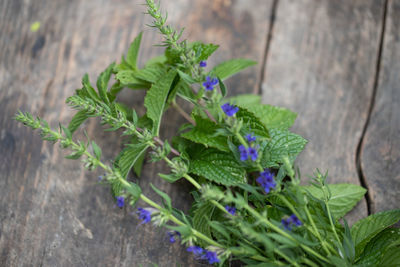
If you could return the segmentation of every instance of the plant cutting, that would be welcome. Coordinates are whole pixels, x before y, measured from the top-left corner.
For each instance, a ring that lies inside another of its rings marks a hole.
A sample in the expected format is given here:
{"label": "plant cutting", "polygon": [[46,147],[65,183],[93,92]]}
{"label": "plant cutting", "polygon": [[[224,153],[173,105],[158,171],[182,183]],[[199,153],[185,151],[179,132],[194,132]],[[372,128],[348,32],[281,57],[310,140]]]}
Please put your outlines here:
{"label": "plant cutting", "polygon": [[[166,17],[153,0],[146,0],[147,12],[153,19],[151,26],[160,32],[164,39],[165,54],[149,60],[141,69],[137,63],[142,34],[138,35],[118,64],[112,63],[98,77],[96,84],[91,83],[87,74],[82,78],[82,87],[66,100],[67,104],[77,111],[70,123],[55,130],[43,119],[21,111],[15,116],[16,120],[33,129],[38,129],[43,140],[60,143],[61,148],[70,150],[69,159],[81,159],[88,170],[103,169],[100,183],[110,187],[117,206],[123,208],[127,206],[136,208],[136,214],[142,222],[165,228],[170,243],[180,242],[197,260],[220,266],[228,266],[231,261],[238,261],[249,266],[398,266],[400,262],[400,230],[390,227],[400,220],[400,210],[387,211],[369,216],[349,227],[344,217],[366,193],[364,188],[349,184],[327,184],[328,174],[317,170],[308,185],[301,185],[299,168],[293,167],[296,158],[308,141],[289,130],[297,115],[290,110],[261,103],[260,97],[255,95],[243,95],[228,97],[224,81],[238,72],[255,64],[254,60],[234,59],[209,67],[206,60],[218,49],[218,45],[181,40],[182,33],[167,24]],[[161,201],[149,198],[132,178],[132,172],[139,178],[145,157],[155,162],[164,160],[170,168],[159,174],[159,178],[171,183],[184,179],[192,185],[192,208],[186,213],[175,208],[169,196],[153,185],[152,189],[160,196]],[[112,131],[120,130],[126,143],[125,147],[112,162],[104,162],[100,145],[91,140],[79,141],[73,136],[84,121],[96,116]],[[165,140],[160,135],[164,114],[167,109],[174,109],[188,121],[180,127],[173,139]],[[135,109],[119,102],[117,97],[121,90],[146,90],[143,103],[147,113],[138,115]],[[190,110],[183,110],[178,102],[185,101]]]}

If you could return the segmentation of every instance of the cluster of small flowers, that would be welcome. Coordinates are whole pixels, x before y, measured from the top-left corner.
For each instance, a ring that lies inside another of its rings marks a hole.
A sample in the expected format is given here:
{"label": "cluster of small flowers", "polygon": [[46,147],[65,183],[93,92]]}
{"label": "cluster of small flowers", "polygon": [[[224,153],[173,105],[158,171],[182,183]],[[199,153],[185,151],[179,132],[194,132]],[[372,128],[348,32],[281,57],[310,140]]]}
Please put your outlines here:
{"label": "cluster of small flowers", "polygon": [[228,117],[231,117],[236,114],[239,110],[239,108],[233,105],[228,104],[230,103],[226,103],[222,105],[221,108]]}
{"label": "cluster of small flowers", "polygon": [[296,226],[297,227],[302,225],[302,223],[295,214],[292,214],[289,218],[285,219],[281,219],[283,220],[281,222],[285,229],[290,231],[292,228],[292,226]]}
{"label": "cluster of small flowers", "polygon": [[243,145],[239,145],[238,150],[239,148],[240,155],[240,159],[241,161],[245,161],[249,159],[249,157],[252,161],[256,161],[258,157],[258,153],[256,147],[250,145],[257,139],[256,138],[256,137],[251,134],[249,134],[245,136],[250,146],[247,148]]}
{"label": "cluster of small flowers", "polygon": [[271,189],[275,189],[276,185],[273,174],[271,173],[269,169],[265,169],[264,171],[260,173],[260,175],[256,180],[258,184],[260,184],[261,187],[263,187],[265,192],[268,193],[269,193]]}
{"label": "cluster of small flowers", "polygon": [[236,208],[228,205],[226,205],[225,208],[226,211],[232,215],[235,215],[236,211]]}
{"label": "cluster of small flowers", "polygon": [[209,264],[219,263],[220,261],[218,257],[216,252],[210,251],[209,251],[198,246],[189,246],[187,249],[188,252],[193,252],[196,258],[203,260],[207,260]]}

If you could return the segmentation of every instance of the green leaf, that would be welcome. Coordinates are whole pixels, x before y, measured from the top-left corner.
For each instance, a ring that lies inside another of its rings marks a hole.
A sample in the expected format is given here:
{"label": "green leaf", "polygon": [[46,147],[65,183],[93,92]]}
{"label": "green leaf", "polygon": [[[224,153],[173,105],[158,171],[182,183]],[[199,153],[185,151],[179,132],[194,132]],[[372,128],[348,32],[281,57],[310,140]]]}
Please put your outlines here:
{"label": "green leaf", "polygon": [[82,89],[85,93],[85,96],[89,96],[94,100],[100,100],[99,96],[98,95],[94,89],[91,85],[90,83],[88,74],[85,74],[82,79],[82,83],[83,87]]}
{"label": "green leaf", "polygon": [[166,207],[171,211],[172,209],[172,205],[170,197],[165,193],[158,189],[152,184],[150,182],[150,185],[155,192],[162,198],[165,203]]}
{"label": "green leaf", "polygon": [[195,52],[196,60],[197,63],[203,60],[207,60],[211,54],[213,54],[219,47],[219,45],[211,44],[206,44],[199,42],[195,42],[191,44],[194,51]]}
{"label": "green leaf", "polygon": [[242,120],[244,124],[245,127],[247,127],[246,131],[251,132],[258,136],[265,137],[269,137],[269,134],[267,129],[266,128],[257,116],[253,113],[244,108],[240,108],[236,115],[237,118]]}
{"label": "green leaf", "polygon": [[392,267],[396,267],[400,266],[400,248],[398,244],[396,247],[391,247],[387,249],[381,261],[378,265],[379,266]]}
{"label": "green leaf", "polygon": [[137,78],[137,73],[131,70],[123,70],[118,72],[117,71],[116,78],[121,83],[123,87],[128,87],[134,89],[143,89],[148,88],[150,87],[149,83],[146,82],[141,79]]}
{"label": "green leaf", "polygon": [[[388,263],[382,265],[381,261],[386,262],[386,259],[383,259],[388,250],[392,250],[392,245],[400,240],[400,228],[387,228],[374,237],[365,247],[363,252],[360,256],[360,260],[356,263],[363,266],[392,266]],[[397,265],[391,265],[394,266],[400,266],[400,257],[397,257]],[[395,260],[395,257],[392,257],[392,260]],[[400,255],[399,251],[396,252]]]}
{"label": "green leaf", "polygon": [[133,165],[133,169],[137,176],[140,177],[141,175],[141,173],[143,165],[144,160],[146,155],[146,150],[144,153],[140,153],[142,154],[138,157]]}
{"label": "green leaf", "polygon": [[[331,211],[335,218],[339,219],[349,212],[363,197],[367,190],[360,186],[352,184],[329,184],[328,187],[331,193],[331,197],[328,202]],[[323,194],[322,190],[313,186],[300,186],[309,192],[315,197],[319,199],[323,198]]]}
{"label": "green leaf", "polygon": [[241,94],[239,95],[227,98],[226,101],[235,105],[247,108],[252,106],[253,105],[261,105],[261,97],[260,95],[248,94]]}
{"label": "green leaf", "polygon": [[109,65],[106,70],[102,72],[98,78],[97,83],[97,87],[99,94],[100,97],[105,103],[109,103],[109,100],[107,96],[108,87],[108,83],[110,79],[115,63],[113,63]]}
{"label": "green leaf", "polygon": [[286,130],[281,130],[273,129],[269,131],[270,136],[270,140],[263,143],[260,150],[263,151],[262,154],[263,155],[261,163],[263,167],[269,167],[278,166],[279,163],[284,163],[284,157],[289,157],[290,161],[294,161],[298,154],[303,150],[305,145],[307,142],[305,139],[298,135],[290,132]]}
{"label": "green leaf", "polygon": [[214,149],[206,149],[201,152],[197,154],[191,162],[190,167],[190,172],[203,177],[211,181],[228,186],[229,186],[244,182],[246,173],[244,169],[240,167],[234,157],[229,153],[222,152]]}
{"label": "green leaf", "polygon": [[360,255],[363,251],[367,243],[373,238],[380,232],[386,228],[396,223],[400,220],[400,209],[398,210],[394,210],[386,211],[374,214],[367,217],[355,223],[351,228],[351,234],[354,240],[356,247],[356,256]]}
{"label": "green leaf", "polygon": [[196,125],[189,131],[181,134],[181,136],[193,142],[205,145],[207,147],[212,147],[218,149],[222,151],[228,152],[230,151],[228,146],[226,137],[222,136],[215,136],[217,128],[219,128],[217,124],[208,119],[203,118],[199,116],[195,116]]}
{"label": "green leaf", "polygon": [[196,83],[196,79],[195,81],[190,75],[183,72],[179,70],[177,70],[179,75],[181,79],[185,81],[186,83],[191,84]]}
{"label": "green leaf", "polygon": [[158,173],[159,176],[166,181],[170,183],[173,183],[183,177],[180,177],[174,174],[166,174]]}
{"label": "green leaf", "polygon": [[177,85],[177,95],[186,100],[190,102],[195,103],[196,101],[196,95],[194,94],[192,89],[189,84],[182,80],[180,80]]}
{"label": "green leaf", "polygon": [[166,65],[162,64],[152,64],[148,66],[135,72],[135,77],[142,80],[146,81],[150,83],[155,83],[162,77],[167,73],[167,69]]}
{"label": "green leaf", "polygon": [[86,111],[82,110],[80,111],[78,111],[71,120],[68,126],[68,128],[71,133],[71,134],[75,132],[79,127],[88,117],[86,114]]}
{"label": "green leaf", "polygon": [[227,90],[225,85],[222,80],[218,77],[219,85],[221,92],[221,93],[224,98],[227,94]]}
{"label": "green leaf", "polygon": [[95,155],[98,160],[101,158],[101,154],[102,154],[100,147],[93,141],[92,142],[92,148]]}
{"label": "green leaf", "polygon": [[146,149],[147,151],[148,145],[146,144],[132,144],[120,152],[115,161],[118,166],[119,166],[122,177],[126,178],[129,172],[134,165],[138,162],[143,161],[143,159]]}
{"label": "green leaf", "polygon": [[158,136],[162,116],[166,105],[166,103],[170,89],[176,75],[176,70],[170,70],[169,72],[153,85],[147,93],[144,102],[144,104],[147,109],[147,115],[153,122],[153,134]]}
{"label": "green leaf", "polygon": [[126,61],[133,69],[137,69],[137,59],[139,51],[142,36],[142,32],[139,33],[139,34],[134,40],[131,44],[128,50],[126,57]]}
{"label": "green leaf", "polygon": [[137,184],[130,182],[129,181],[129,186],[125,186],[126,191],[130,194],[131,198],[131,205],[134,205],[140,197],[141,193],[142,193],[141,188]]}
{"label": "green leaf", "polygon": [[[193,227],[200,232],[206,236],[211,238],[211,231],[210,226],[208,223],[212,216],[215,208],[210,202],[202,202],[201,204],[197,204],[197,206],[195,210],[194,208],[193,215],[194,213],[193,220]],[[209,245],[203,241],[203,242],[198,243],[203,246]]]}
{"label": "green leaf", "polygon": [[293,124],[297,116],[297,114],[289,110],[284,108],[267,105],[259,104],[261,105],[251,105],[247,107],[249,111],[253,112],[262,122],[268,130],[273,129],[277,129],[286,130],[290,128]]}
{"label": "green leaf", "polygon": [[244,69],[253,65],[258,64],[255,61],[246,59],[233,59],[221,63],[212,69],[215,76],[219,77],[220,79],[224,80]]}

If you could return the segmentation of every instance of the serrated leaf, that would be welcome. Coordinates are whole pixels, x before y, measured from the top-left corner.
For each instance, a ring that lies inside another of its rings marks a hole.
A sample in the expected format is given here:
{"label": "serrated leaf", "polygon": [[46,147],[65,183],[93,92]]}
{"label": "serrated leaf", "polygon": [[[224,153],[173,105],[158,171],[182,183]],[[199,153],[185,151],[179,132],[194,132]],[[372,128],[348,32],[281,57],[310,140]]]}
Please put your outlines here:
{"label": "serrated leaf", "polygon": [[131,182],[129,182],[129,186],[125,186],[126,191],[130,194],[131,198],[131,204],[134,205],[139,198],[142,192],[140,186],[136,184]]}
{"label": "serrated leaf", "polygon": [[212,71],[214,74],[216,76],[223,80],[224,80],[237,73],[244,69],[253,65],[258,64],[255,61],[246,59],[233,59],[221,63],[215,67],[214,67]]}
{"label": "serrated leaf", "polygon": [[150,83],[155,83],[163,76],[167,73],[167,69],[166,65],[162,64],[152,64],[148,66],[135,72],[135,77],[142,80],[146,81]]}
{"label": "serrated leaf", "polygon": [[290,128],[293,124],[297,116],[297,114],[289,110],[284,108],[267,105],[259,104],[261,105],[251,105],[247,107],[249,111],[253,112],[262,122],[268,130],[273,129],[280,129],[285,130]]}
{"label": "serrated leaf", "polygon": [[257,116],[253,113],[243,108],[239,108],[239,110],[236,114],[237,118],[242,120],[244,124],[244,127],[247,128],[246,131],[249,132],[251,131],[253,133],[257,136],[265,137],[269,137],[269,134],[267,129],[266,128]]}
{"label": "serrated leaf", "polygon": [[121,173],[122,177],[126,178],[128,174],[131,169],[135,164],[136,163],[141,160],[143,161],[143,156],[147,150],[148,146],[147,144],[132,144],[120,152],[115,161],[119,168]]}
{"label": "serrated leaf", "polygon": [[159,176],[166,181],[170,183],[174,183],[175,182],[181,178],[183,177],[180,177],[174,174],[166,174],[158,173]]}
{"label": "serrated leaf", "polygon": [[91,96],[89,97],[95,100],[100,100],[99,96],[98,95],[94,89],[91,85],[90,83],[88,74],[85,74],[82,79],[82,86],[84,87],[81,89],[85,91],[85,96]]}
{"label": "serrated leaf", "polygon": [[194,50],[196,58],[196,62],[197,62],[208,59],[208,57],[214,53],[219,47],[219,45],[211,44],[213,43],[207,44],[206,44],[198,42],[195,42],[191,44],[193,50]]}
{"label": "serrated leaf", "polygon": [[261,148],[263,157],[261,163],[263,167],[269,167],[276,166],[280,163],[284,163],[284,157],[288,156],[291,161],[294,161],[298,154],[303,150],[307,140],[296,134],[290,132],[286,130],[271,129],[269,132],[270,136],[270,140],[263,143]]}
{"label": "serrated leaf", "polygon": [[[379,264],[383,258],[384,254],[386,253],[387,249],[391,249],[391,245],[397,241],[397,243],[400,239],[400,228],[389,228],[384,230],[377,235],[367,243],[362,254],[361,253],[360,260],[356,263],[363,266],[388,266],[386,265]],[[400,266],[400,258],[398,258],[397,265],[392,266]]]}
{"label": "serrated leaf", "polygon": [[[200,232],[208,237],[211,237],[211,231],[210,226],[208,223],[212,216],[215,208],[215,206],[208,202],[204,202],[200,204],[199,204],[193,212],[193,227]],[[209,245],[203,241],[203,242],[198,243],[202,246],[204,246]]]}
{"label": "serrated leaf", "polygon": [[227,94],[227,90],[225,85],[222,80],[218,77],[217,77],[219,82],[219,86],[221,91],[222,96],[225,97]]}
{"label": "serrated leaf", "polygon": [[136,72],[135,72],[131,70],[124,70],[117,72],[116,77],[116,79],[121,83],[123,87],[128,87],[134,89],[143,89],[148,88],[150,87],[149,83],[146,82],[138,78],[137,79]]}
{"label": "serrated leaf", "polygon": [[82,110],[80,111],[78,111],[71,120],[68,126],[68,128],[71,133],[71,134],[75,132],[79,127],[88,117],[86,114],[86,111]]}
{"label": "serrated leaf", "polygon": [[355,223],[351,228],[351,234],[354,240],[356,247],[356,256],[360,255],[363,251],[367,243],[380,232],[390,226],[396,223],[400,220],[400,210],[389,210],[391,211],[386,211],[374,214],[367,217]]}
{"label": "serrated leaf", "polygon": [[237,162],[233,156],[229,153],[222,152],[214,149],[206,149],[196,155],[194,159],[191,161],[190,168],[190,172],[203,177],[211,181],[228,186],[229,186],[244,182],[246,173],[244,169],[238,166]]}
{"label": "serrated leaf", "polygon": [[194,94],[192,89],[189,84],[182,80],[180,80],[177,85],[177,95],[186,100],[190,102],[195,103],[196,101],[196,95]]}
{"label": "serrated leaf", "polygon": [[100,74],[97,80],[97,87],[99,94],[100,98],[106,103],[109,103],[109,100],[107,96],[108,87],[108,83],[110,79],[115,63],[112,63]]}
{"label": "serrated leaf", "polygon": [[214,136],[218,128],[219,128],[217,124],[208,119],[205,119],[199,116],[195,116],[196,125],[189,131],[181,134],[181,136],[193,142],[205,145],[207,147],[212,147],[222,151],[228,152],[230,151],[228,146],[226,137],[220,136]]}
{"label": "serrated leaf", "polygon": [[144,104],[147,110],[147,115],[153,122],[153,131],[152,131],[154,135],[158,135],[162,116],[164,111],[169,92],[172,84],[176,75],[176,71],[171,69],[168,73],[155,83],[154,83],[150,89],[147,93],[144,102]]}
{"label": "serrated leaf", "polygon": [[126,57],[126,61],[133,69],[137,69],[137,61],[140,45],[142,36],[142,32],[139,33],[139,34],[134,40],[131,44],[128,50]]}
{"label": "serrated leaf", "polygon": [[[329,184],[328,187],[332,195],[328,202],[331,211],[335,218],[339,219],[349,212],[363,197],[367,190],[360,186],[352,184]],[[323,194],[322,190],[313,186],[303,186],[301,187],[309,192],[315,197],[320,199],[323,198]]]}
{"label": "serrated leaf", "polygon": [[398,246],[394,247],[392,247],[386,250],[385,255],[384,253],[383,257],[378,265],[379,266],[392,267],[396,267],[400,266],[400,247]]}

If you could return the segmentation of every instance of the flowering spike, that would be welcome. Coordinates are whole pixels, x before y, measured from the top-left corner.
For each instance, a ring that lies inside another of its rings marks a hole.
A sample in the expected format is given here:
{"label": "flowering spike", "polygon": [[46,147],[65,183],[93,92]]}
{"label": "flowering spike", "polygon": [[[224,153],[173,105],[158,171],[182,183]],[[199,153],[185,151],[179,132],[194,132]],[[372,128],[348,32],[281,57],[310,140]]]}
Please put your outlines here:
{"label": "flowering spike", "polygon": [[119,196],[115,199],[117,199],[117,205],[120,209],[121,208],[123,207],[125,203],[123,202],[125,202],[125,198],[123,196]]}
{"label": "flowering spike", "polygon": [[225,103],[225,104],[221,106],[221,108],[227,116],[231,117],[232,116],[238,112],[239,110],[239,108],[233,105],[228,104],[230,103]]}
{"label": "flowering spike", "polygon": [[206,67],[207,66],[207,62],[205,61],[200,61],[199,66],[202,67]]}

